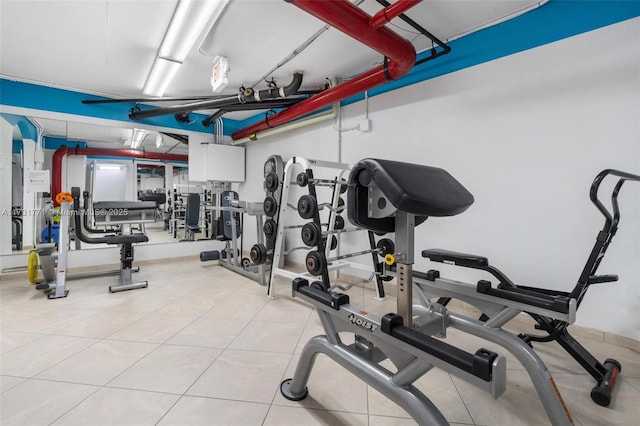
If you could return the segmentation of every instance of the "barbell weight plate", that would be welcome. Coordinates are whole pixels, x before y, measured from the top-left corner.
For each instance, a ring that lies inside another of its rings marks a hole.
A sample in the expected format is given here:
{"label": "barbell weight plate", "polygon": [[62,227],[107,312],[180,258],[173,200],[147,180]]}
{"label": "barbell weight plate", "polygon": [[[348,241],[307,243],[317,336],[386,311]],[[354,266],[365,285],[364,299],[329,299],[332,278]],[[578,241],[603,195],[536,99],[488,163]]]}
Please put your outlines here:
{"label": "barbell weight plate", "polygon": [[263,231],[265,235],[267,238],[271,238],[276,234],[277,230],[277,226],[276,222],[272,219],[267,219],[264,224],[263,227]]}
{"label": "barbell weight plate", "polygon": [[379,240],[376,246],[379,250],[378,254],[383,257],[389,254],[393,254],[395,251],[395,246],[392,240],[391,240],[387,238],[384,238]]}
{"label": "barbell weight plate", "polygon": [[335,230],[339,230],[344,229],[345,226],[345,222],[343,217],[338,215],[338,216],[335,217],[334,228]]}
{"label": "barbell weight plate", "polygon": [[263,202],[263,206],[265,213],[268,217],[273,217],[276,215],[278,207],[277,202],[274,197],[270,196],[267,196]]}
{"label": "barbell weight plate", "polygon": [[297,209],[300,216],[304,219],[309,219],[313,218],[316,213],[318,208],[317,205],[317,201],[315,197],[311,195],[303,195],[298,202]]}
{"label": "barbell weight plate", "polygon": [[241,262],[241,266],[245,269],[249,268],[251,265],[251,260],[247,258],[242,258]]}
{"label": "barbell weight plate", "polygon": [[296,178],[296,183],[301,187],[305,187],[308,183],[308,179],[305,173],[303,172],[302,172],[298,174]]}
{"label": "barbell weight plate", "polygon": [[327,270],[327,261],[324,255],[317,251],[310,251],[307,255],[305,260],[305,264],[307,269],[309,273],[315,276],[324,274]]}
{"label": "barbell weight plate", "polygon": [[310,285],[310,287],[317,289],[324,292],[328,292],[330,287],[329,284],[325,283],[322,281],[313,281]]}
{"label": "barbell weight plate", "polygon": [[273,172],[269,172],[265,177],[265,189],[269,192],[275,192],[278,188],[279,181],[278,176],[277,174]]}
{"label": "barbell weight plate", "polygon": [[318,225],[313,222],[309,222],[304,225],[301,230],[301,237],[304,244],[310,247],[317,246],[319,241],[321,237],[321,230]]}
{"label": "barbell weight plate", "polygon": [[267,248],[262,244],[254,244],[250,251],[250,257],[251,261],[257,265],[264,264],[267,259]]}

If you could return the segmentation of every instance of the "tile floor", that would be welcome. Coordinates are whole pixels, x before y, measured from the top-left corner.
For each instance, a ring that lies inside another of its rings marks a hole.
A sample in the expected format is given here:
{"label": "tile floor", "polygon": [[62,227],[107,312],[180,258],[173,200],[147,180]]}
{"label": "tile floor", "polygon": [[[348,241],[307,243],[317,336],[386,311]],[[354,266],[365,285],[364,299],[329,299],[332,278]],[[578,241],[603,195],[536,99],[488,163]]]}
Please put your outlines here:
{"label": "tile floor", "polygon": [[[309,382],[310,397],[300,402],[287,401],[279,393],[279,382],[291,376],[304,343],[322,330],[312,307],[290,296],[287,282],[279,282],[278,299],[268,301],[264,287],[212,263],[204,264],[195,259],[178,262],[144,264],[138,276],[149,280],[149,288],[111,294],[106,289],[114,277],[69,282],[70,295],[67,299],[50,300],[31,288],[23,275],[5,276],[0,282],[1,329],[0,334],[0,424],[5,425],[324,425],[415,425],[403,410],[325,357],[320,356]],[[498,400],[441,370],[432,371],[416,383],[453,424],[478,425],[536,425],[549,423],[527,376],[518,362],[508,359],[508,391]],[[640,416],[640,354],[629,349],[589,339],[581,339],[599,358],[616,357],[624,367],[610,408],[597,407],[588,397],[593,380],[555,344],[538,345],[538,352],[549,366],[578,425],[636,425]],[[372,289],[354,288],[350,292],[352,302],[378,314],[395,310],[395,300],[376,301]],[[505,351],[458,332],[450,332],[449,341],[469,350],[485,346],[507,356]]]}

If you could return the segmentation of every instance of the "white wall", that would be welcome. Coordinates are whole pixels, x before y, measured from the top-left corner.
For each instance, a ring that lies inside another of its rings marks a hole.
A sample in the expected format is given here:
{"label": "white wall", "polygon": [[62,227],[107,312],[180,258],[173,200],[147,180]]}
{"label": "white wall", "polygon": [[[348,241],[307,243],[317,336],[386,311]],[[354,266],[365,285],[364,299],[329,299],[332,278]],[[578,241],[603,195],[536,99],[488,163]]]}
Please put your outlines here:
{"label": "white wall", "polygon": [[[476,202],[466,213],[452,218],[431,218],[416,230],[417,269],[439,268],[445,276],[466,277],[469,271],[446,268],[419,258],[420,249],[438,247],[484,255],[517,283],[571,291],[604,221],[588,199],[591,180],[604,168],[616,168],[640,175],[640,19],[634,19],[391,92],[370,99],[371,132],[343,132],[342,153],[338,152],[338,135],[329,124],[247,145],[247,183],[240,186],[241,199],[262,199],[262,165],[269,154],[279,154],[286,158],[293,155],[334,160],[340,155],[343,161],[352,163],[369,156],[424,164],[445,168],[475,195]],[[592,286],[578,313],[578,324],[640,340],[640,261],[640,183],[627,183],[620,197],[622,216],[620,230],[598,272],[620,274],[620,282]],[[357,123],[364,106],[360,103],[345,108],[344,126]],[[355,233],[346,240],[355,241]]]}
{"label": "white wall", "polygon": [[0,254],[10,254],[12,250],[11,242],[12,228],[11,216],[12,188],[12,162],[12,143],[14,126],[7,122],[4,118],[0,117]]}

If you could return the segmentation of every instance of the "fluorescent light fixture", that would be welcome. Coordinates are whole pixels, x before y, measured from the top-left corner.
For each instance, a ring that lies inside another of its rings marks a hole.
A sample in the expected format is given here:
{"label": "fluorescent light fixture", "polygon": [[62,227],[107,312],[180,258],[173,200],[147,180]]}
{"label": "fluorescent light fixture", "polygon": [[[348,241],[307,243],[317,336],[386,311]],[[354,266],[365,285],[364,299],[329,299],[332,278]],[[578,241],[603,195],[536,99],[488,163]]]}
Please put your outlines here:
{"label": "fluorescent light fixture", "polygon": [[113,164],[99,164],[98,167],[99,170],[118,170],[118,171],[122,169],[122,167],[121,165]]}
{"label": "fluorescent light fixture", "polygon": [[146,135],[146,131],[142,129],[134,129],[133,132],[132,139],[132,143],[131,145],[132,149],[136,149],[141,146],[142,142],[144,139]]}
{"label": "fluorescent light fixture", "polygon": [[217,20],[230,0],[180,0],[176,8],[159,50],[158,54],[144,87],[143,91],[144,95],[162,97],[181,65],[205,30],[209,30]]}
{"label": "fluorescent light fixture", "polygon": [[156,137],[155,144],[157,149],[163,146],[163,139],[161,134],[159,132]]}
{"label": "fluorescent light fixture", "polygon": [[181,64],[181,63],[157,57],[155,61],[146,82],[142,93],[149,96],[161,97],[163,96],[170,83],[176,74]]}

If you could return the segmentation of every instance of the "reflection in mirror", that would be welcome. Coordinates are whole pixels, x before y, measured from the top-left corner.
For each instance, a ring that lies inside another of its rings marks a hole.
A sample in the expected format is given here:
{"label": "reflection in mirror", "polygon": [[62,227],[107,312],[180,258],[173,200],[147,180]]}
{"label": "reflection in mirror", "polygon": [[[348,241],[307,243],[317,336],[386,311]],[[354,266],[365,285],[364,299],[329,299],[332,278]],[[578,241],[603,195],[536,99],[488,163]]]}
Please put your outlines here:
{"label": "reflection in mirror", "polygon": [[[38,243],[56,241],[60,218],[53,206],[51,195],[45,192],[26,193],[24,186],[27,170],[39,168],[50,171],[53,178],[54,154],[61,146],[80,150],[64,155],[60,172],[62,189],[69,192],[72,187],[80,187],[80,204],[84,207],[86,198],[87,211],[91,212],[93,202],[123,200],[127,201],[150,200],[156,202],[155,221],[135,224],[134,231],[148,233],[150,244],[179,241],[169,231],[169,206],[166,200],[174,185],[188,185],[187,157],[188,153],[188,140],[186,136],[149,129],[122,128],[44,118],[22,117],[38,129],[39,141],[23,140],[17,125],[13,127],[13,145],[11,149],[11,173],[3,173],[3,179],[11,179],[11,208],[11,214],[3,215],[2,221],[10,222],[11,244],[3,244],[3,253],[26,253]],[[74,223],[71,219],[71,249],[99,248],[107,245],[82,243],[73,236]],[[88,230],[115,231],[113,227],[97,226],[92,215],[87,215]],[[36,142],[42,144],[44,155],[37,168],[33,153],[36,149]],[[126,156],[132,149],[159,158],[151,160],[140,156]],[[182,157],[185,161],[177,161],[175,156]],[[172,160],[162,159],[165,155]]]}

